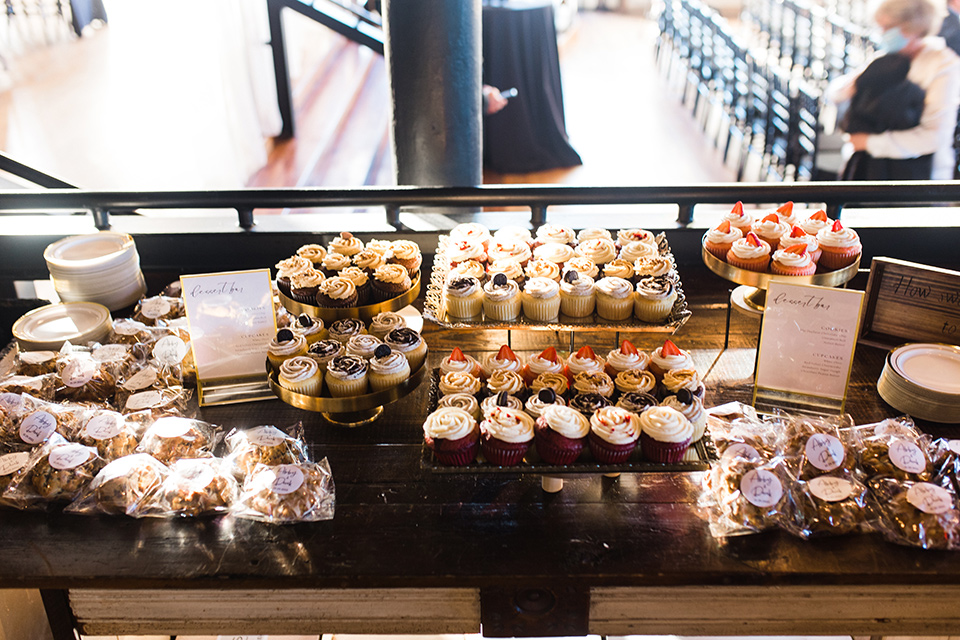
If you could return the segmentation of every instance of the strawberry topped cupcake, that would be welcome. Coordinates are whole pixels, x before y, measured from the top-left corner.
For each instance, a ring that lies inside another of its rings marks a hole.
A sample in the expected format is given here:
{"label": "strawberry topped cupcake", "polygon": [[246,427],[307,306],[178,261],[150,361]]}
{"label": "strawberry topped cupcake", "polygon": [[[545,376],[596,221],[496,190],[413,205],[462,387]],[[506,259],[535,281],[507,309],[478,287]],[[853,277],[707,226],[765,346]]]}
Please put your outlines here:
{"label": "strawberry topped cupcake", "polygon": [[733,207],[729,213],[723,215],[722,220],[730,222],[731,226],[740,230],[743,235],[749,232],[753,223],[753,219],[751,215],[744,212],[742,202],[738,201]]}
{"label": "strawberry topped cupcake", "polygon": [[735,267],[751,271],[762,272],[766,271],[770,261],[770,255],[771,249],[769,244],[752,232],[748,232],[745,237],[735,241],[728,252],[726,258],[728,263]]}
{"label": "strawberry topped cupcake", "polygon": [[858,234],[852,229],[845,228],[838,219],[829,229],[821,229],[817,234],[817,240],[822,251],[819,264],[828,270],[839,269],[853,264],[861,255],[862,247]]}
{"label": "strawberry topped cupcake", "polygon": [[765,216],[762,220],[755,222],[750,229],[754,233],[762,240],[768,243],[772,250],[776,250],[779,244],[780,237],[789,231],[790,227],[787,223],[781,221],[776,213]]}
{"label": "strawberry topped cupcake", "polygon": [[802,220],[797,224],[807,233],[814,236],[822,229],[832,227],[834,221],[828,217],[824,210],[819,210],[804,220]]}
{"label": "strawberry topped cupcake", "polygon": [[801,227],[794,225],[789,232],[781,237],[779,248],[786,249],[795,245],[803,244],[807,248],[807,252],[813,262],[818,262],[821,252],[816,237],[805,232]]}
{"label": "strawberry topped cupcake", "polygon": [[605,370],[611,377],[616,377],[619,372],[632,369],[642,370],[647,368],[650,360],[649,355],[636,349],[636,347],[628,340],[623,340],[619,348],[609,351],[606,361]]}
{"label": "strawberry topped cupcake", "polygon": [[794,204],[791,200],[776,209],[776,213],[781,221],[790,226],[794,225],[798,220],[798,216],[794,211]]}
{"label": "strawberry topped cupcake", "polygon": [[524,380],[529,386],[540,374],[547,373],[563,373],[564,367],[563,362],[558,355],[554,347],[547,347],[540,354],[528,357],[526,365],[520,370]]}
{"label": "strawberry topped cupcake", "polygon": [[798,244],[785,249],[780,249],[774,252],[770,266],[771,272],[779,275],[798,276],[804,276],[813,275],[816,271],[817,265],[811,258],[807,251],[806,245],[802,244]]}
{"label": "strawberry topped cupcake", "polygon": [[731,249],[733,242],[742,238],[743,234],[741,230],[732,226],[729,220],[723,220],[718,226],[708,231],[704,237],[704,247],[713,255],[721,260],[725,260],[727,253]]}
{"label": "strawberry topped cupcake", "polygon": [[650,354],[650,362],[647,369],[653,373],[658,381],[662,380],[664,374],[668,371],[676,369],[683,369],[694,368],[693,360],[688,352],[678,348],[671,340],[666,339],[661,347],[653,350]]}
{"label": "strawberry topped cupcake", "polygon": [[496,354],[490,353],[486,354],[481,360],[481,364],[484,376],[489,377],[494,371],[503,369],[520,373],[523,368],[523,362],[508,345],[502,345]]}
{"label": "strawberry topped cupcake", "polygon": [[596,355],[590,346],[586,345],[580,349],[574,354],[570,355],[567,360],[567,376],[571,383],[576,374],[585,371],[603,371],[605,366],[604,360],[600,357]]}
{"label": "strawberry topped cupcake", "polygon": [[441,360],[440,369],[441,375],[451,372],[457,372],[468,373],[480,378],[482,370],[478,361],[471,356],[464,354],[459,347],[455,347],[452,352]]}

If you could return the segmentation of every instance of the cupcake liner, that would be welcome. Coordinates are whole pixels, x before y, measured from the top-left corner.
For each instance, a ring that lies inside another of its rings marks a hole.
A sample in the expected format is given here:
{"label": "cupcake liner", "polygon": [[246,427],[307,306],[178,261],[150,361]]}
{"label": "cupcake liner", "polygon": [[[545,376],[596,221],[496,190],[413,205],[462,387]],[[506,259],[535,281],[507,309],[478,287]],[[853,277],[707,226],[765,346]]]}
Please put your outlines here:
{"label": "cupcake liner", "polygon": [[322,293],[318,293],[316,297],[316,305],[326,308],[345,308],[357,306],[357,294],[344,299],[334,299],[327,296]]}
{"label": "cupcake liner", "polygon": [[389,389],[396,386],[410,377],[410,369],[405,370],[394,374],[377,374],[372,371],[368,372],[368,382],[372,392],[376,392]]}
{"label": "cupcake liner", "polygon": [[483,299],[482,294],[472,296],[462,297],[452,296],[448,295],[444,297],[446,312],[449,316],[460,318],[472,318],[481,314],[483,307]]}
{"label": "cupcake liner", "polygon": [[836,270],[850,265],[854,263],[863,249],[859,246],[851,247],[845,249],[837,248],[833,249],[821,246],[821,255],[817,265],[827,270]]}
{"label": "cupcake liner", "polygon": [[297,383],[287,380],[281,376],[277,378],[280,386],[296,393],[312,396],[320,396],[323,384],[323,375],[318,371],[317,375],[303,381]]}
{"label": "cupcake liner", "polygon": [[535,440],[535,448],[542,461],[551,464],[562,465],[571,464],[577,460],[581,454],[584,447],[584,440],[574,440],[566,438],[549,429],[536,431]]}
{"label": "cupcake liner", "polygon": [[549,321],[557,317],[559,313],[561,304],[561,299],[558,294],[552,298],[546,299],[535,298],[521,293],[523,314],[529,319],[534,321],[543,322]]}
{"label": "cupcake liner", "polygon": [[620,321],[629,319],[633,315],[634,309],[634,302],[632,296],[620,299],[597,293],[596,308],[597,314],[601,317],[609,320]]}
{"label": "cupcake liner", "polygon": [[366,393],[367,387],[367,377],[366,375],[356,380],[343,380],[330,375],[329,370],[325,376],[326,383],[332,397],[348,397],[362,395]]}
{"label": "cupcake liner", "polygon": [[762,256],[752,259],[742,259],[735,256],[732,252],[728,252],[727,257],[728,264],[737,268],[758,272],[765,272],[770,261],[770,255]]}
{"label": "cupcake liner", "polygon": [[641,433],[640,440],[640,445],[644,458],[650,461],[660,463],[676,463],[682,461],[685,454],[690,445],[691,441],[689,438],[679,443],[657,441],[645,433]]}
{"label": "cupcake liner", "polygon": [[318,286],[303,290],[296,290],[290,289],[289,293],[289,297],[298,302],[305,304],[316,305],[316,296],[318,292]]}
{"label": "cupcake liner", "polygon": [[594,293],[588,296],[580,296],[566,295],[561,291],[560,306],[561,313],[567,316],[579,318],[588,316],[593,313],[596,303],[596,297]]}
{"label": "cupcake liner", "polygon": [[775,261],[771,261],[770,266],[770,271],[778,275],[797,276],[813,275],[816,272],[817,264],[811,261],[810,264],[805,267],[786,267],[780,264]]}
{"label": "cupcake liner", "polygon": [[721,261],[726,261],[726,257],[728,252],[732,246],[732,243],[716,244],[705,240],[704,246],[709,252]]}
{"label": "cupcake liner", "polygon": [[637,318],[642,321],[651,323],[660,322],[666,319],[669,315],[676,300],[675,294],[663,300],[650,300],[637,296],[634,305],[634,312]]}
{"label": "cupcake liner", "polygon": [[485,314],[489,320],[504,321],[508,321],[517,318],[520,314],[522,305],[520,296],[516,295],[513,299],[498,301],[492,301],[488,299],[484,299],[482,306]]}
{"label": "cupcake liner", "polygon": [[631,456],[637,445],[636,441],[625,444],[614,444],[606,441],[595,433],[591,432],[588,437],[588,441],[591,452],[597,462],[603,464],[620,464],[626,462]]}
{"label": "cupcake liner", "polygon": [[475,460],[480,448],[479,430],[475,429],[471,434],[457,440],[437,440],[427,439],[427,444],[441,464],[448,466],[466,466]]}
{"label": "cupcake liner", "polygon": [[484,437],[481,441],[481,450],[489,463],[499,466],[513,466],[520,463],[530,446],[530,441],[518,443],[513,443],[507,442],[491,437]]}

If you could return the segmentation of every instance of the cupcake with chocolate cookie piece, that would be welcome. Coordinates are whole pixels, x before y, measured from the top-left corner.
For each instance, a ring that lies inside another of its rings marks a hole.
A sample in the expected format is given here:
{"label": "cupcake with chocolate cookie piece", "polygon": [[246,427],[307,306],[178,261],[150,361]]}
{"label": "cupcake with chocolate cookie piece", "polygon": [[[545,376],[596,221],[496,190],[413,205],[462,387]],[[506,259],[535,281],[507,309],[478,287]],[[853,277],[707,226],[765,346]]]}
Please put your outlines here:
{"label": "cupcake with chocolate cookie piece", "polygon": [[391,330],[384,338],[384,343],[393,349],[402,353],[408,358],[412,372],[418,370],[423,363],[427,354],[427,345],[418,332],[410,328],[405,327]]}
{"label": "cupcake with chocolate cookie piece", "polygon": [[409,363],[404,354],[394,351],[384,344],[379,344],[375,350],[369,362],[368,382],[373,392],[385,390],[396,386],[409,378],[411,371]]}

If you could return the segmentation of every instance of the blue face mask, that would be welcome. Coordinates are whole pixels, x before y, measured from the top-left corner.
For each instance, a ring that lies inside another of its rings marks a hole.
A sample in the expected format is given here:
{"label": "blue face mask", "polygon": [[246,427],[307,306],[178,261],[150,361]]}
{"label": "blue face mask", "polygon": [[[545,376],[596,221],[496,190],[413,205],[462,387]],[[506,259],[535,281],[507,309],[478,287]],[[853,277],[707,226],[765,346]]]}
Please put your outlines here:
{"label": "blue face mask", "polygon": [[898,53],[908,45],[910,41],[903,33],[900,28],[891,28],[882,33],[880,39],[880,49],[884,52],[890,54],[894,54]]}

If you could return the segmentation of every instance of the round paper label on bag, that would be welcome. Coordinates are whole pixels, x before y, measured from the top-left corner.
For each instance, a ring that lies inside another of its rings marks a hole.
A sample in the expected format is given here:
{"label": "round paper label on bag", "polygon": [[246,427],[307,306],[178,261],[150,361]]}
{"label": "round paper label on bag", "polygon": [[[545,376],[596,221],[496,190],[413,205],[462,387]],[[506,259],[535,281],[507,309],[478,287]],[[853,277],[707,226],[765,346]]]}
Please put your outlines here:
{"label": "round paper label on bag", "polygon": [[928,514],[935,515],[945,513],[953,508],[953,502],[951,494],[942,487],[929,483],[917,483],[908,489],[907,496],[908,502],[921,511]]}
{"label": "round paper label on bag", "polygon": [[157,390],[151,390],[134,394],[128,397],[125,408],[132,411],[137,411],[155,407],[162,403],[163,399],[162,391]]}
{"label": "round paper label on bag", "polygon": [[123,428],[124,420],[123,415],[113,412],[96,415],[90,419],[84,429],[85,433],[96,440],[104,440],[112,438],[120,434]]}
{"label": "round paper label on bag", "polygon": [[150,298],[142,302],[140,311],[143,316],[152,319],[156,319],[166,315],[170,312],[171,308],[170,303],[166,300],[162,298]]}
{"label": "round paper label on bag", "polygon": [[743,496],[753,505],[762,508],[772,507],[778,503],[783,495],[783,487],[778,477],[770,471],[762,469],[755,469],[746,473],[741,480],[740,489]]}
{"label": "round paper label on bag", "polygon": [[126,389],[132,391],[137,391],[148,388],[158,381],[158,373],[155,367],[148,365],[129,378],[122,386]]}
{"label": "round paper label on bag", "polygon": [[91,355],[96,360],[100,362],[108,362],[125,358],[130,348],[126,345],[118,344],[108,344],[100,347],[93,351]]}
{"label": "round paper label on bag", "polygon": [[25,418],[21,423],[19,431],[20,437],[25,443],[34,445],[43,442],[53,434],[56,428],[57,422],[54,416],[44,411],[36,411]]}
{"label": "round paper label on bag", "polygon": [[23,406],[23,399],[21,394],[11,393],[0,393],[0,407],[9,412],[19,412]]}
{"label": "round paper label on bag", "polygon": [[154,357],[162,363],[171,366],[179,364],[187,354],[188,348],[184,341],[176,336],[168,336],[157,341],[152,352]]}
{"label": "round paper label on bag", "polygon": [[891,462],[898,468],[906,472],[917,474],[922,473],[926,468],[926,461],[922,450],[914,443],[904,440],[897,439],[893,441],[889,446],[888,452]]}
{"label": "round paper label on bag", "polygon": [[909,436],[911,433],[910,429],[902,425],[896,419],[886,419],[875,426],[874,431],[877,436]]}
{"label": "round paper label on bag", "polygon": [[53,449],[48,456],[48,460],[51,467],[60,470],[67,470],[75,468],[86,462],[91,457],[91,452],[89,448],[79,444],[67,444]]}
{"label": "round paper label on bag", "polygon": [[116,334],[131,336],[135,335],[145,329],[145,325],[131,320],[122,320],[116,322],[114,325],[114,330]]}
{"label": "round paper label on bag", "polygon": [[960,440],[952,439],[947,442],[948,448],[953,452],[960,455]]}
{"label": "round paper label on bag", "polygon": [[296,465],[281,465],[276,470],[274,479],[271,488],[274,493],[285,495],[293,492],[300,488],[305,480],[302,472]]}
{"label": "round paper label on bag", "polygon": [[810,492],[816,497],[827,502],[837,502],[848,499],[854,492],[854,484],[849,480],[827,476],[820,476],[809,481]]}
{"label": "round paper label on bag", "polygon": [[187,418],[175,417],[164,417],[156,421],[152,428],[153,433],[159,437],[166,438],[180,437],[187,433],[191,428],[193,421]]}
{"label": "round paper label on bag", "polygon": [[97,364],[94,360],[85,358],[75,358],[66,364],[61,374],[61,378],[67,387],[75,388],[80,387],[93,379],[99,368]]}
{"label": "round paper label on bag", "polygon": [[11,475],[25,466],[30,456],[30,452],[18,452],[4,455],[0,455],[0,476],[4,476]]}
{"label": "round paper label on bag", "polygon": [[272,447],[281,444],[285,438],[285,434],[275,427],[271,426],[259,426],[248,431],[248,438],[250,442],[258,446],[267,446]]}
{"label": "round paper label on bag", "polygon": [[56,353],[52,351],[27,351],[19,353],[18,357],[23,363],[31,365],[39,365],[56,358]]}
{"label": "round paper label on bag", "polygon": [[841,465],[845,457],[845,451],[842,442],[834,436],[823,434],[813,434],[807,441],[805,448],[807,459],[818,469],[822,471],[832,471]]}
{"label": "round paper label on bag", "polygon": [[744,458],[751,461],[760,460],[761,457],[758,451],[753,447],[744,443],[734,443],[725,449],[721,457],[723,460],[730,460],[736,457]]}

